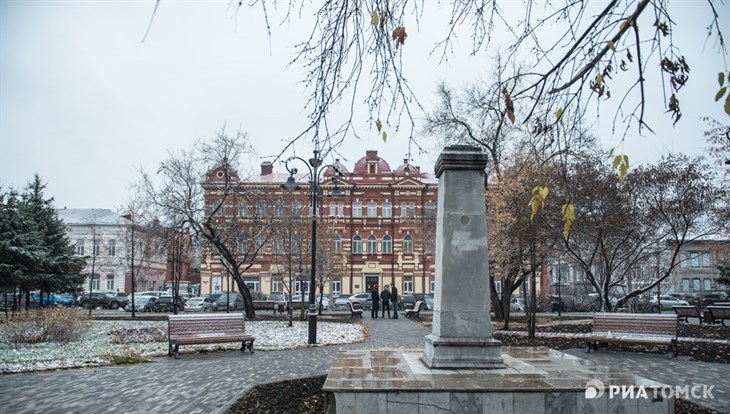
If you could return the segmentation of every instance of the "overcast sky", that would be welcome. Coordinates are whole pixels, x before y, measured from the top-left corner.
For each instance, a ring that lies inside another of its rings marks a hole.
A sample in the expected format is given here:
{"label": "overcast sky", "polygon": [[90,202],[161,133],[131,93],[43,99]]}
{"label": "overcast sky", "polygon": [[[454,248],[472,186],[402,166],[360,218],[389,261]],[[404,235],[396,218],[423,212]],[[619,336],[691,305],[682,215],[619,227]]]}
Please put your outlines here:
{"label": "overcast sky", "polygon": [[[125,200],[129,183],[137,179],[140,167],[152,172],[170,149],[191,147],[195,140],[211,136],[225,124],[230,132],[240,128],[248,133],[260,156],[278,155],[287,141],[306,127],[305,92],[299,67],[287,67],[294,55],[293,45],[305,37],[312,20],[296,21],[280,26],[273,12],[271,38],[268,34],[259,8],[245,8],[237,15],[228,1],[211,2],[162,1],[146,42],[141,42],[154,8],[154,1],[0,1],[0,187],[22,187],[37,171],[48,184],[47,194],[56,198],[56,207],[117,209]],[[622,148],[635,161],[651,161],[670,151],[701,154],[706,146],[702,136],[705,126],[698,118],[707,114],[726,122],[721,105],[711,102],[717,88],[717,73],[726,67],[722,57],[704,39],[704,28],[709,23],[704,1],[671,2],[679,27],[694,27],[695,36],[675,37],[691,66],[691,79],[682,96],[683,119],[674,129],[662,106],[649,108],[649,119],[658,134],[641,137],[633,133]],[[442,81],[462,87],[481,77],[491,64],[487,54],[469,58],[463,50],[443,65],[428,55],[436,35],[423,28],[444,26],[449,15],[433,6],[419,32],[410,29],[403,53],[408,77],[426,110],[432,109],[436,84]],[[376,149],[395,169],[408,152],[406,136],[392,132],[386,144],[369,125],[365,109],[355,123],[364,140],[352,141],[339,150],[353,164],[368,149]],[[618,138],[611,135],[609,122],[601,120],[596,131],[607,148],[618,145]],[[414,157],[413,163],[431,171],[437,152]],[[721,23],[727,37],[730,8],[727,3],[720,5]],[[297,155],[308,156],[312,148],[297,144]],[[499,2],[507,7],[522,7],[522,2]],[[497,48],[510,40],[498,38],[492,42]],[[425,147],[434,148],[424,137]],[[284,171],[278,163],[274,170]]]}

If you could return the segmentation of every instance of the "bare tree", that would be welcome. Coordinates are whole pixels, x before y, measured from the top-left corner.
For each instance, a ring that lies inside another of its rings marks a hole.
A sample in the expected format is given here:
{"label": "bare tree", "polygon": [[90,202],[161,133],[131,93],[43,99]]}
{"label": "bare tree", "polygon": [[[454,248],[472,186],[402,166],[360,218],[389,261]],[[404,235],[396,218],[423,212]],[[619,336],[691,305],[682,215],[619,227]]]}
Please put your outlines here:
{"label": "bare tree", "polygon": [[[199,142],[192,150],[170,153],[167,159],[161,164],[156,177],[143,173],[141,186],[145,195],[159,210],[167,221],[189,229],[196,235],[208,243],[212,254],[218,257],[225,269],[233,278],[244,299],[245,312],[249,319],[255,318],[251,293],[243,278],[243,274],[254,264],[255,259],[271,236],[272,219],[268,215],[257,215],[251,220],[233,220],[231,216],[236,214],[236,206],[246,198],[255,196],[241,191],[239,174],[243,173],[242,164],[243,158],[253,153],[246,134],[240,131],[230,137],[223,127],[211,140]],[[239,248],[248,242],[249,248]]]}
{"label": "bare tree", "polygon": [[[690,65],[673,40],[689,31],[703,30],[714,47],[721,54],[727,54],[719,12],[725,7],[714,0],[690,5],[705,12],[707,24],[701,27],[680,27],[674,22],[687,4],[644,0],[613,0],[606,2],[556,2],[545,4],[532,0],[517,5],[489,0],[456,1],[448,5],[420,0],[377,0],[369,2],[327,0],[313,4],[288,2],[283,20],[312,18],[310,34],[297,45],[297,53],[292,62],[305,69],[304,83],[308,88],[309,127],[292,141],[311,135],[324,148],[335,147],[353,133],[355,110],[363,100],[372,121],[385,132],[401,129],[403,117],[410,128],[410,142],[417,150],[422,147],[413,135],[415,114],[422,109],[408,82],[403,53],[413,54],[412,39],[420,35],[419,31],[442,31],[434,48],[421,51],[439,56],[444,63],[454,52],[456,38],[470,40],[469,54],[489,53],[495,38],[505,45],[501,60],[511,64],[528,56],[530,70],[501,77],[506,86],[518,76],[522,87],[498,89],[505,101],[507,119],[529,125],[542,125],[543,132],[558,127],[563,119],[580,118],[592,101],[598,104],[612,97],[617,99],[614,126],[649,128],[645,116],[647,109],[661,108],[677,123],[682,116],[680,91],[689,79]],[[272,2],[262,1],[253,3],[262,7],[268,28]],[[521,101],[525,106],[525,113],[517,118],[509,107]],[[336,121],[333,111],[344,106],[349,113],[341,122]],[[663,93],[648,93],[652,89]]]}

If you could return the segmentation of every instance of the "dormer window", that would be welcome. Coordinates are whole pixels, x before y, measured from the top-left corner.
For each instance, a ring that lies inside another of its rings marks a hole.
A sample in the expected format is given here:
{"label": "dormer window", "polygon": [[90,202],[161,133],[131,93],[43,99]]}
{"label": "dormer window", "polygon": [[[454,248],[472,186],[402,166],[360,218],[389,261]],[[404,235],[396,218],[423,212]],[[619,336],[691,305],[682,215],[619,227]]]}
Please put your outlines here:
{"label": "dormer window", "polygon": [[368,173],[371,174],[376,174],[377,172],[377,163],[375,162],[369,162],[368,165]]}

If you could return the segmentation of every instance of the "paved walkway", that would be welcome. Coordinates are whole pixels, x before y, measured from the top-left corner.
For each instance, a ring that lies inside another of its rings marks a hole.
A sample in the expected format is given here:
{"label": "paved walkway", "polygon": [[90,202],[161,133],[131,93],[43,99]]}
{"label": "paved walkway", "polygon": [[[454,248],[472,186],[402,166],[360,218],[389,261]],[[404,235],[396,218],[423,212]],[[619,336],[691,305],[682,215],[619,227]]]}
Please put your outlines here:
{"label": "paved walkway", "polygon": [[[180,361],[165,357],[156,359],[155,363],[22,374],[0,375],[0,414],[33,413],[139,413],[160,412],[183,413],[222,413],[252,387],[259,384],[326,374],[338,348],[333,346],[285,351],[257,352],[253,355],[247,353],[231,352],[203,354],[186,354]],[[608,365],[620,366],[637,374],[666,383],[684,385],[712,381],[716,386],[713,392],[716,400],[709,402],[713,407],[722,411],[730,411],[730,365],[696,363],[680,358],[668,361],[660,356],[638,354],[599,352],[587,356]],[[364,343],[347,345],[343,348],[422,348],[427,330],[417,323],[403,317],[397,320],[385,319],[372,320],[366,315],[362,322],[368,327],[369,340]],[[574,355],[586,356],[576,350]]]}

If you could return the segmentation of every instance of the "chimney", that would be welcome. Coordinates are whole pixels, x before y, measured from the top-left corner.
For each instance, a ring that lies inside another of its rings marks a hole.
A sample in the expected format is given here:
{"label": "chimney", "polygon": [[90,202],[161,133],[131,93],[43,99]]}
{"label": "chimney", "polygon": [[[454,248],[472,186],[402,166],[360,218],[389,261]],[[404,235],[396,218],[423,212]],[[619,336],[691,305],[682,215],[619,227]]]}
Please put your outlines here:
{"label": "chimney", "polygon": [[377,152],[378,154],[377,150],[368,150],[367,149],[366,154],[367,159],[377,159],[378,157]]}
{"label": "chimney", "polygon": [[261,176],[270,175],[273,173],[273,167],[272,163],[268,161],[264,161],[261,165]]}

